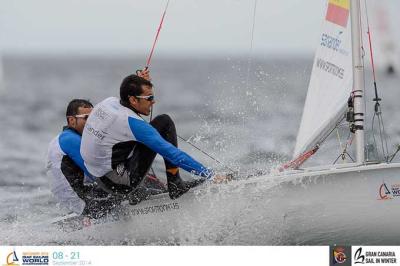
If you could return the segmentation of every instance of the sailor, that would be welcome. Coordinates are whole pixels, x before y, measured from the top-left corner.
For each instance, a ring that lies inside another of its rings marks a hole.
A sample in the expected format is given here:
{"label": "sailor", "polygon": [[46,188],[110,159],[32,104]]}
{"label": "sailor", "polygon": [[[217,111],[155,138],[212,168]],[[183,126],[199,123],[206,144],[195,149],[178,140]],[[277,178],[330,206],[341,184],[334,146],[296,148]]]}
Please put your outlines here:
{"label": "sailor", "polygon": [[[166,114],[157,116],[148,123],[141,116],[148,116],[155,101],[153,90],[153,85],[150,80],[149,73],[146,69],[136,75],[132,74],[124,78],[120,87],[120,98],[112,97],[106,99],[95,106],[85,126],[82,137],[81,153],[85,164],[90,174],[98,178],[98,182],[107,191],[111,193],[134,195],[130,199],[130,204],[136,204],[142,199],[136,196],[143,180],[150,168],[156,155],[159,154],[164,158],[169,195],[171,199],[176,199],[193,187],[204,181],[213,177],[213,171],[205,167],[183,151],[177,148],[177,134],[173,120]],[[180,176],[179,167],[201,177],[190,181],[183,181]]]}
{"label": "sailor", "polygon": [[52,140],[48,148],[47,167],[47,172],[51,179],[51,190],[53,194],[62,207],[79,215],[82,214],[89,216],[98,216],[115,207],[121,200],[112,197],[100,189],[97,189],[93,177],[91,177],[84,164],[82,157],[80,153],[81,137],[82,132],[89,114],[92,110],[93,106],[89,101],[81,99],[74,99],[68,105],[66,112],[67,125],[59,135]]}

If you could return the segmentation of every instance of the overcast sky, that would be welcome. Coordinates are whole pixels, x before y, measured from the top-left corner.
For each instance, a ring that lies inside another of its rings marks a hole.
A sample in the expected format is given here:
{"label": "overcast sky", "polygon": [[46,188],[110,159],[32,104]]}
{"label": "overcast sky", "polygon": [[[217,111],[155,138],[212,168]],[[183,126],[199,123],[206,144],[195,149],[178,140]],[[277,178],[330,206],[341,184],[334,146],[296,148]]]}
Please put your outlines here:
{"label": "overcast sky", "polygon": [[[135,54],[148,53],[167,0],[5,0],[1,0],[0,25],[1,46],[4,53],[75,53],[130,53]],[[156,50],[157,54],[188,54],[249,53],[254,0],[171,0]],[[288,53],[293,54],[312,53],[317,45],[322,22],[326,11],[326,0],[257,0],[256,26],[254,36],[254,53]],[[395,3],[399,0],[390,0]]]}

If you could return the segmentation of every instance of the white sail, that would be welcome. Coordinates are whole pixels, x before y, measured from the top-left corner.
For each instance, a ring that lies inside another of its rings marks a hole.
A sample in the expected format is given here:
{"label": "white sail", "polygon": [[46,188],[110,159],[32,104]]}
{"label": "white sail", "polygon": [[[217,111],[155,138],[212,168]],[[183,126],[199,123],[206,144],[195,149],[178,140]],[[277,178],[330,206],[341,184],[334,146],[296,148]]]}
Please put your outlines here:
{"label": "white sail", "polygon": [[294,153],[294,158],[313,147],[331,131],[344,114],[346,107],[347,101],[352,90],[352,63],[351,40],[350,5],[349,0],[329,0],[321,35],[320,34],[319,45],[315,57],[310,81],[308,91]]}

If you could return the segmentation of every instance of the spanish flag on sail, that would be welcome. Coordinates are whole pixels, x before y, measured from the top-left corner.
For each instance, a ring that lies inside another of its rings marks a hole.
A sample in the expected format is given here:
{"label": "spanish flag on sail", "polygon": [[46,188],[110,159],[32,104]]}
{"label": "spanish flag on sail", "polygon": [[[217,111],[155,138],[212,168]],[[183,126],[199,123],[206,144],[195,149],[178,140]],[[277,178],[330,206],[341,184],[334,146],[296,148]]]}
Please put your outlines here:
{"label": "spanish flag on sail", "polygon": [[328,4],[328,8],[326,16],[326,20],[327,20],[333,23],[341,26],[346,28],[349,15],[350,4],[349,0],[329,0]]}

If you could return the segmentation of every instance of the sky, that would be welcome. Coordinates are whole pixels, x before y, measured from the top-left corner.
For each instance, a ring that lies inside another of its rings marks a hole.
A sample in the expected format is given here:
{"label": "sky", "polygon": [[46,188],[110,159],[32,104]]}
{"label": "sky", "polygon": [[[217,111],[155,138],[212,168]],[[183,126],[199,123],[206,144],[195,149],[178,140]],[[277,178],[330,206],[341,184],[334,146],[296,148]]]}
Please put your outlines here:
{"label": "sky", "polygon": [[[0,47],[3,53],[20,53],[24,54],[37,53],[71,53],[116,54],[121,53],[140,54],[149,52],[167,0],[42,0],[0,0]],[[253,53],[274,54],[296,54],[313,53],[317,45],[321,27],[327,4],[325,0],[170,0],[164,23],[156,49],[157,54],[245,54],[250,52],[254,5],[257,1],[253,46]]]}

